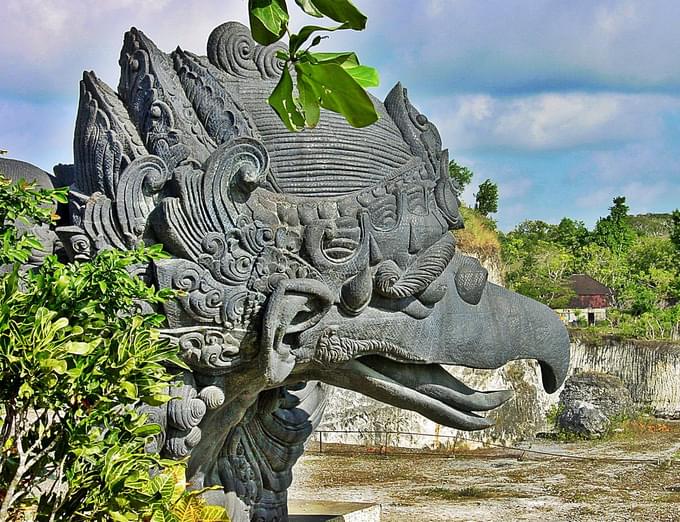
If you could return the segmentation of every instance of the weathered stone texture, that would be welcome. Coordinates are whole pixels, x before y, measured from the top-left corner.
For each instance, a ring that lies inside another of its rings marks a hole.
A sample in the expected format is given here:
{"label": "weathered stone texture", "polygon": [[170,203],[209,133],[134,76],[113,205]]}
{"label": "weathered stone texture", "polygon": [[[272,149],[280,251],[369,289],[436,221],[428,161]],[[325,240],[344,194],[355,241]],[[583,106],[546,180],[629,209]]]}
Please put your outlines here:
{"label": "weathered stone texture", "polygon": [[560,430],[589,438],[597,437],[605,435],[615,422],[634,413],[633,402],[629,392],[620,379],[609,374],[594,372],[585,372],[572,375],[566,382],[560,395],[559,406],[561,412],[557,419],[557,426]]}

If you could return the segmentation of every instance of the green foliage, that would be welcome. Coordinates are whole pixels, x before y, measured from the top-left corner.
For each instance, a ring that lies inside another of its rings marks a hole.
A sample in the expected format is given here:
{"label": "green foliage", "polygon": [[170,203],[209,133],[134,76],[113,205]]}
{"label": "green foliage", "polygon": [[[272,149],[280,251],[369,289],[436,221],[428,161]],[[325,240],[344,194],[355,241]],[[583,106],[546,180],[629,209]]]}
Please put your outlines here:
{"label": "green foliage", "polygon": [[586,245],[589,240],[589,233],[583,222],[564,217],[560,222],[551,232],[550,237],[553,241],[568,249],[573,254]]}
{"label": "green foliage", "polygon": [[672,226],[670,234],[670,239],[675,248],[678,253],[680,253],[680,209],[677,209],[672,212],[671,218],[672,222]]}
{"label": "green foliage", "polygon": [[568,283],[568,276],[571,272],[574,264],[574,257],[567,249],[560,245],[543,239],[533,240],[528,240],[520,234],[511,233],[503,238],[503,258],[506,265],[506,281],[513,290],[544,303],[554,308],[566,308],[571,298],[575,295]]}
{"label": "green foliage", "polygon": [[464,191],[466,187],[471,181],[474,174],[469,168],[458,164],[454,159],[449,161],[448,167],[449,175],[452,179],[458,196]]}
{"label": "green foliage", "polygon": [[490,213],[494,213],[498,211],[498,197],[499,197],[497,184],[488,179],[479,185],[478,191],[475,195],[475,209],[483,215],[487,217]]}
{"label": "green foliage", "polygon": [[[137,409],[142,403],[159,405],[169,400],[168,387],[172,377],[167,368],[184,366],[173,349],[159,339],[158,327],[164,322],[164,316],[139,313],[140,303],[155,306],[172,295],[170,291],[157,291],[129,273],[136,266],[164,256],[158,246],[126,252],[104,251],[89,263],[62,264],[52,255],[38,269],[20,272],[22,254],[10,251],[24,248],[20,242],[9,246],[10,258],[16,260],[0,278],[0,520],[22,520],[28,514],[36,520],[227,520],[224,510],[209,509],[211,518],[186,518],[190,506],[195,513],[201,501],[182,489],[168,497],[168,477],[179,464],[145,452],[145,445],[161,427],[146,423],[146,418]],[[6,199],[5,229],[16,234],[12,223],[16,218],[48,221],[49,217],[40,204],[57,200],[63,192],[35,192],[25,185],[17,189],[5,184],[0,189],[15,195],[15,200]]]}
{"label": "green foliage", "polygon": [[624,197],[615,198],[609,216],[599,220],[593,232],[589,232],[582,223],[568,218],[563,218],[557,226],[540,221],[526,221],[502,237],[502,255],[506,268],[506,281],[513,290],[538,300],[554,308],[564,308],[569,301],[568,276],[582,272],[594,278],[613,290],[615,308],[608,311],[608,324],[598,327],[609,333],[644,339],[680,339],[680,321],[677,304],[680,299],[680,267],[678,251],[669,236],[657,233],[656,228],[648,235],[636,233],[630,224]]}
{"label": "green foliage", "polygon": [[482,260],[489,259],[496,259],[500,253],[500,244],[498,234],[495,223],[490,219],[480,214],[475,210],[465,206],[461,205],[459,209],[464,219],[465,227],[454,232],[457,241],[458,249],[466,253],[475,255]]}
{"label": "green foliage", "polygon": [[548,426],[552,429],[557,429],[557,425],[558,419],[565,409],[563,403],[556,403],[551,406],[546,413],[546,419]]}
{"label": "green foliage", "polygon": [[[332,32],[345,29],[364,30],[367,18],[348,0],[296,0],[297,5],[307,14],[319,18],[326,17],[341,24],[334,27],[310,25],[302,27],[299,32],[289,36],[288,51],[279,51],[278,56],[284,63],[284,69],[280,79],[269,98],[269,103],[289,130],[299,131],[306,127],[313,128],[318,124],[321,107],[342,115],[353,127],[365,127],[377,121],[378,115],[369,96],[364,89],[378,85],[379,79],[377,70],[360,64],[355,53],[314,53],[309,50],[321,42],[322,36],[316,33]],[[252,37],[265,46],[279,41],[288,30],[289,16],[285,0],[249,0],[249,13]],[[308,46],[302,48],[312,38]],[[295,72],[295,78],[291,72],[292,68]]]}
{"label": "green foliage", "polygon": [[660,237],[668,237],[672,227],[672,215],[669,213],[646,213],[648,214],[628,215],[628,221],[633,229],[640,235]]}
{"label": "green foliage", "polygon": [[592,236],[594,242],[615,252],[619,252],[626,249],[636,237],[636,233],[628,221],[628,213],[629,207],[625,204],[626,198],[622,196],[618,196],[613,199],[614,204],[610,209],[610,214],[606,217],[602,218],[597,222],[594,230]]}
{"label": "green foliage", "polygon": [[53,204],[66,202],[66,190],[35,190],[35,184],[21,180],[16,183],[0,175],[0,265],[5,265],[11,263],[26,263],[33,249],[38,249],[42,246],[33,235],[22,232],[21,225],[46,224],[54,221],[59,217],[52,212]]}

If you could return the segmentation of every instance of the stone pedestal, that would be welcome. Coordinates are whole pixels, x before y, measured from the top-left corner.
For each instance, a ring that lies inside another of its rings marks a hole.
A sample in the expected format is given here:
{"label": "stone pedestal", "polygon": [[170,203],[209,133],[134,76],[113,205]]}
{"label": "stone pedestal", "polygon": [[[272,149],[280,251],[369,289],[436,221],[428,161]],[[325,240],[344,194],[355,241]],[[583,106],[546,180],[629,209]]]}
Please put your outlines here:
{"label": "stone pedestal", "polygon": [[290,500],[288,505],[289,507],[289,522],[380,522],[381,514],[381,510],[380,505],[365,503],[353,503],[345,502],[323,501]]}

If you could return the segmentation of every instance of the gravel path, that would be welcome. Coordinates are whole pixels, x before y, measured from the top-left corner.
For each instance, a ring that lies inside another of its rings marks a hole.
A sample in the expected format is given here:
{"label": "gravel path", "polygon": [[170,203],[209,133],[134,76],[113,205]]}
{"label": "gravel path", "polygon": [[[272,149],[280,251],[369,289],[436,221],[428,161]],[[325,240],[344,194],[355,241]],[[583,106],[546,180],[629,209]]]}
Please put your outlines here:
{"label": "gravel path", "polygon": [[295,469],[295,479],[289,494],[290,498],[369,502],[382,504],[383,522],[518,521],[680,521],[680,423],[655,422],[635,423],[609,441],[562,443],[538,440],[522,444],[523,448],[574,456],[584,455],[596,459],[613,456],[624,459],[651,459],[652,462],[621,462],[563,459],[505,450],[480,450],[450,457],[415,454],[369,455],[365,448],[356,448],[353,454],[339,453],[340,448],[329,448],[329,453],[305,455]]}

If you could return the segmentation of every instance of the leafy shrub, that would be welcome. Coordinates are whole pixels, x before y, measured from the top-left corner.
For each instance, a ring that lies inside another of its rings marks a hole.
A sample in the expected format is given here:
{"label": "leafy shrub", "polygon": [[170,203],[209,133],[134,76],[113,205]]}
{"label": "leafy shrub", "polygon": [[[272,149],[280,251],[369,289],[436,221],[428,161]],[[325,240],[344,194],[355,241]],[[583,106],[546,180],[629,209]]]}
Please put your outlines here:
{"label": "leafy shrub", "polygon": [[19,266],[33,248],[38,248],[35,238],[17,232],[15,220],[46,222],[51,219],[43,204],[60,199],[63,192],[35,191],[27,184],[11,185],[2,180],[0,184],[0,213],[3,238],[7,239],[2,260],[12,263],[0,282],[0,520],[141,520],[165,521],[228,520],[223,509],[205,505],[195,492],[185,492],[184,482],[177,480],[184,466],[144,451],[149,438],[160,431],[159,425],[149,424],[137,408],[143,403],[157,405],[169,400],[168,389],[172,376],[167,367],[183,367],[174,350],[159,339],[158,327],[165,321],[162,315],[140,313],[140,303],[157,304],[170,297],[171,291],[154,289],[129,273],[135,266],[163,256],[159,246],[124,252],[105,251],[88,263],[63,264],[51,255],[40,268],[23,273]]}

